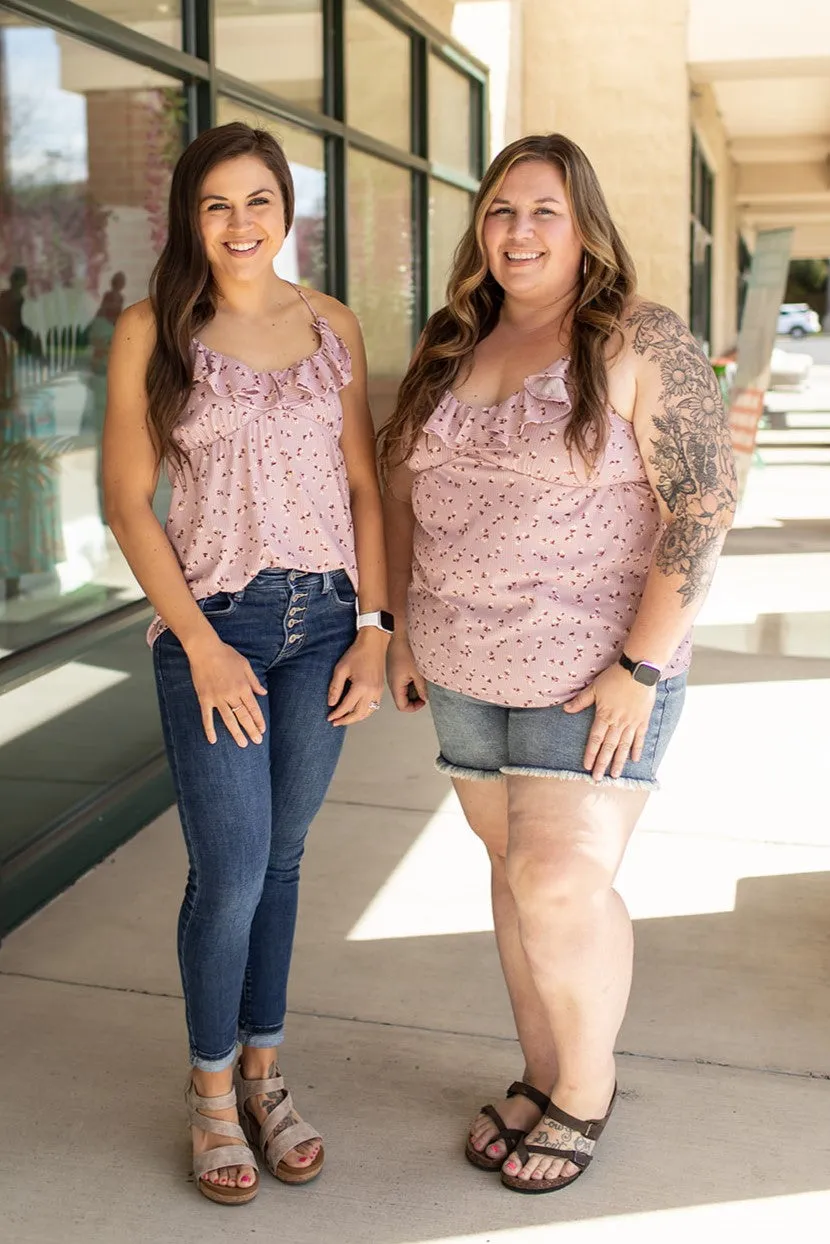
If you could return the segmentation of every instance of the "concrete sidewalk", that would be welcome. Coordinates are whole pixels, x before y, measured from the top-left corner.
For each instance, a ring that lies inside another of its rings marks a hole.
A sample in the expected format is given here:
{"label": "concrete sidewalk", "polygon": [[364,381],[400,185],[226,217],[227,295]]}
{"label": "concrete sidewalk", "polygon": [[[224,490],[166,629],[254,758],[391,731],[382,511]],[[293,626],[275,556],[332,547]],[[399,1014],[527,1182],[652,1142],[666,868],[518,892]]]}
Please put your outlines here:
{"label": "concrete sidewalk", "polygon": [[830,652],[830,524],[821,516],[830,467],[770,465],[754,473],[745,524],[734,533],[701,625],[686,713],[619,882],[636,921],[637,965],[632,1006],[618,1045],[622,1100],[589,1175],[561,1196],[518,1197],[467,1165],[461,1153],[464,1128],[480,1103],[497,1096],[522,1067],[490,932],[485,862],[441,776],[430,768],[435,746],[428,717],[400,719],[389,707],[350,734],[335,784],[309,840],[283,1065],[303,1113],[324,1131],[329,1161],[318,1185],[289,1189],[265,1177],[257,1202],[234,1213],[207,1203],[188,1183],[188,1146],[181,1095],[185,1078],[182,1005],[173,942],[185,862],[175,812],[169,812],[6,941],[0,956],[0,1027],[5,1055],[0,1073],[0,1239],[13,1244],[211,1244],[238,1239],[331,1244],[544,1244],[548,1241],[777,1240],[825,1231],[830,1212],[830,857],[826,789]]}

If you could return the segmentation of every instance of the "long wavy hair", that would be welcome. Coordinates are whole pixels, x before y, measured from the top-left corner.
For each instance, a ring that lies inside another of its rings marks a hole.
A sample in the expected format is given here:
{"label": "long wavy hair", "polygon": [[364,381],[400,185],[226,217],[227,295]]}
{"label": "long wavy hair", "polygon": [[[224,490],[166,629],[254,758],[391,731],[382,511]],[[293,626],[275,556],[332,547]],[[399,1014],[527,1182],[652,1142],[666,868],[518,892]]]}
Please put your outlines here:
{"label": "long wavy hair", "polygon": [[561,134],[527,136],[508,145],[490,165],[475,197],[472,220],[457,247],[447,289],[447,305],[430,316],[400,387],[392,415],[380,434],[380,462],[383,475],[409,456],[426,421],[472,357],[476,345],[495,329],[505,294],[489,270],[483,238],[486,216],[509,170],[523,161],[545,161],[560,169],[575,229],[584,251],[584,264],[569,310],[572,317],[568,382],[573,406],[566,433],[566,445],[593,466],[607,443],[607,353],[609,341],[622,342],[622,321],[626,303],[637,289],[634,263],[613,221],[594,169],[582,149]]}
{"label": "long wavy hair", "polygon": [[146,381],[150,428],[159,462],[169,459],[180,469],[187,463],[186,455],[172,434],[180,420],[192,386],[194,373],[193,338],[217,311],[218,291],[204,247],[199,224],[199,207],[202,187],[207,174],[220,163],[245,155],[256,155],[275,177],[282,194],[286,234],[293,224],[295,195],[292,177],[283,148],[271,134],[236,121],[204,132],[188,146],[176,164],[170,189],[167,241],[151,276],[150,300],[156,323],[156,341],[147,366]]}

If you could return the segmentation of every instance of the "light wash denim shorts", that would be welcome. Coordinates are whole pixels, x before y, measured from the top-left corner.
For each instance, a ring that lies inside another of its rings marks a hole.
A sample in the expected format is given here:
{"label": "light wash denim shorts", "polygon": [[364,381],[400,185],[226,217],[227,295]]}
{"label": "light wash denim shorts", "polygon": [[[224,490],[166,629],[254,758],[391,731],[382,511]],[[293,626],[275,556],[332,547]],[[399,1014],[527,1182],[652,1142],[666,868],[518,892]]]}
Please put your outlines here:
{"label": "light wash denim shorts", "polygon": [[[429,702],[441,750],[435,768],[453,777],[477,780],[500,780],[509,774],[594,782],[590,772],[585,769],[583,759],[594,716],[593,706],[575,714],[566,713],[561,705],[539,708],[516,708],[490,703],[429,683]],[[606,775],[598,784],[632,788],[658,789],[656,774],[681,714],[685,696],[687,677],[686,671],[657,683],[656,697],[639,762],[627,761],[619,779]]]}

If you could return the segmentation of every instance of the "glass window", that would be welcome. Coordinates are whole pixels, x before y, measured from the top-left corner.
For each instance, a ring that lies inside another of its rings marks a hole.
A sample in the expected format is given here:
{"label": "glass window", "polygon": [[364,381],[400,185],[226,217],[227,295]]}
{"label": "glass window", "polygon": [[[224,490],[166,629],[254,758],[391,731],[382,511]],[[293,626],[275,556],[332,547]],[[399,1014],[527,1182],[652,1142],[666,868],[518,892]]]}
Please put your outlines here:
{"label": "glass window", "polygon": [[318,135],[280,119],[254,112],[229,99],[220,97],[217,110],[217,124],[223,124],[236,120],[271,132],[283,146],[290,165],[295,187],[295,214],[294,225],[275,263],[275,271],[285,279],[323,291],[327,288],[326,240],[326,182],[324,141]]}
{"label": "glass window", "polygon": [[0,24],[0,117],[6,140],[0,182],[4,210],[0,222],[0,653],[32,644],[142,595],[102,517],[100,482],[100,443],[106,397],[106,366],[116,321],[122,309],[146,296],[149,276],[165,237],[169,178],[182,144],[184,105],[181,89],[171,80],[41,26]]}
{"label": "glass window", "polygon": [[359,0],[347,0],[345,9],[346,27],[346,119],[349,124],[381,140],[406,150],[411,146],[410,112],[411,108],[411,46],[409,37]]}
{"label": "glass window", "polygon": [[245,81],[319,112],[323,106],[323,31],[322,0],[215,0],[215,34],[216,60],[219,68]]}
{"label": "glass window", "polygon": [[431,54],[429,61],[429,160],[464,173],[472,173],[471,142],[471,85],[469,79],[454,69],[441,58]]}
{"label": "glass window", "polygon": [[182,44],[181,0],[76,0],[82,6],[169,46],[181,48]]}
{"label": "glass window", "polygon": [[429,313],[433,312],[446,303],[446,286],[456,248],[470,221],[471,205],[471,196],[466,192],[433,179],[430,183],[429,214]]}
{"label": "glass window", "polygon": [[408,363],[412,348],[414,310],[412,245],[412,191],[409,171],[352,149],[348,162],[348,244],[349,306],[360,319],[366,343],[370,376],[370,395],[376,422],[383,422],[390,411],[398,383]]}

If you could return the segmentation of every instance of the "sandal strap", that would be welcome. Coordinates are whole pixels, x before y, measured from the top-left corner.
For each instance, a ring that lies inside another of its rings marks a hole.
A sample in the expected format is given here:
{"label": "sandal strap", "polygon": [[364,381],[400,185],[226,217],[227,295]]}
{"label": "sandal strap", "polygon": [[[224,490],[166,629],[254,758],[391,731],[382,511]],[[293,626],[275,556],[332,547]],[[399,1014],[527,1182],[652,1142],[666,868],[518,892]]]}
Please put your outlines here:
{"label": "sandal strap", "polygon": [[547,1119],[568,1130],[561,1139],[566,1143],[571,1142],[571,1147],[541,1143],[529,1143],[524,1140],[517,1145],[516,1152],[523,1166],[531,1154],[566,1159],[583,1171],[593,1159],[596,1143],[604,1130],[615,1104],[618,1089],[616,1085],[605,1117],[597,1120],[582,1120],[563,1111],[551,1101],[539,1125],[538,1131],[544,1131]]}
{"label": "sandal strap", "polygon": [[229,1167],[250,1166],[256,1169],[257,1165],[255,1156],[247,1144],[232,1146],[223,1146],[193,1155],[192,1163],[194,1176],[198,1179],[203,1175],[212,1171]]}
{"label": "sandal strap", "polygon": [[486,1115],[498,1128],[497,1134],[487,1142],[486,1148],[501,1141],[505,1142],[509,1154],[514,1150],[518,1142],[525,1134],[524,1130],[519,1128],[509,1128],[493,1105],[486,1105],[481,1107],[480,1113]]}
{"label": "sandal strap", "polygon": [[278,1093],[287,1091],[284,1079],[280,1073],[275,1077],[259,1079],[246,1079],[241,1072],[241,1068],[237,1068],[237,1092],[243,1104],[252,1096],[261,1096],[271,1093]]}
{"label": "sandal strap", "polygon": [[197,1091],[191,1079],[188,1083],[185,1092],[185,1100],[189,1108],[197,1110],[203,1109],[214,1110],[229,1109],[237,1105],[237,1095],[233,1088],[224,1094],[212,1097],[202,1097]]}
{"label": "sandal strap", "polygon": [[[600,1119],[582,1120],[563,1111],[551,1100],[545,1112],[545,1118],[550,1118],[582,1136],[589,1141],[596,1141],[601,1135],[609,1119],[615,1105],[617,1094],[617,1084],[614,1089],[608,1108],[604,1117]],[[544,1117],[540,1125],[544,1125]]]}
{"label": "sandal strap", "polygon": [[[576,1149],[567,1149],[538,1144],[530,1144],[523,1142],[517,1146],[516,1152],[522,1164],[526,1163],[531,1154],[536,1154],[547,1157],[554,1157],[568,1160],[581,1169],[585,1169],[593,1159],[594,1153]],[[585,1142],[592,1144],[596,1142]]]}
{"label": "sandal strap", "polygon": [[509,1098],[517,1095],[521,1095],[532,1101],[537,1107],[543,1111],[547,1111],[550,1100],[549,1096],[540,1091],[532,1085],[522,1081],[514,1081],[508,1089],[506,1096]]}
{"label": "sandal strap", "polygon": [[188,1112],[189,1124],[198,1128],[203,1132],[240,1140],[244,1143],[246,1138],[238,1123],[214,1118],[203,1113],[202,1110],[221,1110],[236,1107],[236,1094],[231,1092],[213,1097],[203,1097],[197,1093],[191,1083],[185,1095],[185,1099]]}
{"label": "sandal strap", "polygon": [[[237,1066],[236,1077],[239,1093],[245,1111],[247,1101],[252,1097],[273,1093],[281,1093],[283,1097],[260,1125],[250,1112],[246,1112],[252,1128],[258,1129],[258,1144],[272,1172],[287,1153],[306,1141],[321,1140],[319,1133],[299,1116],[294,1106],[292,1095],[281,1075],[262,1079],[247,1079],[241,1075],[241,1067]],[[296,1117],[293,1122],[285,1124],[292,1114]]]}
{"label": "sandal strap", "polygon": [[322,1139],[314,1127],[298,1117],[296,1122],[287,1127],[276,1135],[272,1134],[269,1138],[263,1151],[269,1166],[272,1170],[276,1168],[288,1152],[305,1142]]}

